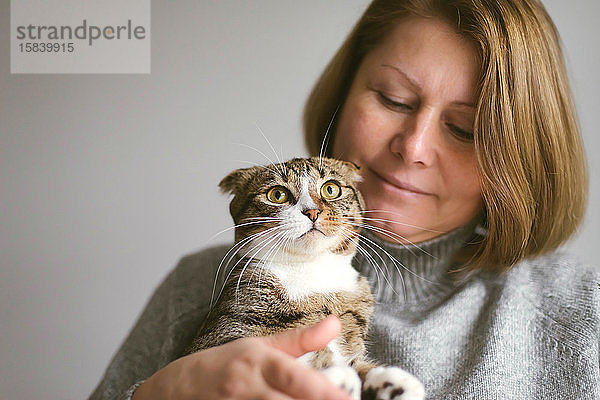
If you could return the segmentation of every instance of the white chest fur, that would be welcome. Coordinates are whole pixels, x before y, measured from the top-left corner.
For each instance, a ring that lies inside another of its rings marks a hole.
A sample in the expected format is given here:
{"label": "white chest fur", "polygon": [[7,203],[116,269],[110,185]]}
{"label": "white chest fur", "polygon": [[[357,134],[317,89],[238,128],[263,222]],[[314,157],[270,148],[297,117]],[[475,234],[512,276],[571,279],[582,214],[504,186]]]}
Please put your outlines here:
{"label": "white chest fur", "polygon": [[307,262],[273,262],[265,266],[267,270],[274,274],[279,281],[290,300],[300,300],[308,296],[315,294],[324,294],[342,291],[351,291],[356,290],[358,273],[351,265],[352,256],[347,256],[328,254],[313,259]]}

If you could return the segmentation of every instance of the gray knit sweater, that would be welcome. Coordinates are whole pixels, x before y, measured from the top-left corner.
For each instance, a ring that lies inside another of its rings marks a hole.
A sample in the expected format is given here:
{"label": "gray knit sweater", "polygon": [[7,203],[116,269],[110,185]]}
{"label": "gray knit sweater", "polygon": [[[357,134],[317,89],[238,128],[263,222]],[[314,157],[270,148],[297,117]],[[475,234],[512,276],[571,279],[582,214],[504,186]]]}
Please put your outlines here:
{"label": "gray knit sweater", "polygon": [[[472,229],[462,228],[418,246],[403,246],[391,244],[369,235],[363,241],[364,248],[382,246],[372,257],[358,255],[354,261],[356,268],[370,278],[377,301],[368,347],[371,357],[382,363],[402,366],[423,381],[428,399],[600,399],[600,271],[559,252],[519,263],[509,272],[501,275],[481,272],[460,282],[448,271],[453,268],[450,257],[471,235]],[[154,293],[146,308],[108,367],[104,376],[90,399],[128,399],[134,391],[135,385],[178,357],[191,340],[196,328],[207,312],[215,271],[228,246],[207,249],[183,258]],[[403,264],[394,263],[386,252]],[[372,267],[375,262],[382,270]]]}

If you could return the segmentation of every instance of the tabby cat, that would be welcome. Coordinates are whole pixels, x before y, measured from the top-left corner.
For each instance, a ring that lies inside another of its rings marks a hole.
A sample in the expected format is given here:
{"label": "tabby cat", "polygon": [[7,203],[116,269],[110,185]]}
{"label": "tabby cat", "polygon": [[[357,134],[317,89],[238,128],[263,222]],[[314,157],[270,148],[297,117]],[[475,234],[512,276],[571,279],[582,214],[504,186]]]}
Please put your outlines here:
{"label": "tabby cat", "polygon": [[364,202],[356,186],[360,179],[358,167],[350,163],[332,159],[315,157],[308,159],[297,158],[283,163],[236,170],[224,178],[219,185],[222,191],[234,194],[229,209],[235,223],[235,243],[224,264],[236,263],[230,269],[219,297],[201,326],[187,353],[198,351],[243,337],[271,335],[285,330],[314,324],[333,313],[342,323],[341,334],[322,350],[304,355],[300,360],[323,371],[333,382],[349,391],[355,399],[369,399],[423,399],[422,383],[399,367],[377,367],[366,358],[365,341],[373,308],[373,300],[368,283],[350,264],[357,250]]}

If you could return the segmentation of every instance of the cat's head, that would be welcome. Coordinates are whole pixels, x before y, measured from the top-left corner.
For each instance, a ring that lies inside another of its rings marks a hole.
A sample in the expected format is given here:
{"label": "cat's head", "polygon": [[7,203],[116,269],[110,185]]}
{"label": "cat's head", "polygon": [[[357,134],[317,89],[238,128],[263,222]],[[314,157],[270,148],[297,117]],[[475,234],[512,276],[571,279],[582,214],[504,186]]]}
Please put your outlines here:
{"label": "cat's head", "polygon": [[317,256],[327,252],[346,255],[355,254],[364,206],[364,202],[357,188],[357,184],[361,179],[357,166],[351,163],[334,159],[313,157],[309,159],[296,158],[284,163],[240,169],[231,173],[220,182],[219,186],[223,191],[234,195],[230,205],[230,212],[236,225],[235,236],[236,242],[246,241],[244,254],[251,255],[254,250],[259,258],[268,256],[269,251],[293,257]]}

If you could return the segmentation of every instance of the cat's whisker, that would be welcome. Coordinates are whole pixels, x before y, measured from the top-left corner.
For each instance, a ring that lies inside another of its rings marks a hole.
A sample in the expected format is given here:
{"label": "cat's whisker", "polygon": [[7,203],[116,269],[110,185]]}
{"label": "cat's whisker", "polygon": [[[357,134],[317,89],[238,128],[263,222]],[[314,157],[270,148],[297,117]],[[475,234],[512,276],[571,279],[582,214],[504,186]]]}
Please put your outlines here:
{"label": "cat's whisker", "polygon": [[278,164],[274,163],[272,159],[268,157],[265,153],[258,149],[252,146],[243,143],[239,143],[235,142],[233,144],[248,148],[255,151],[264,157],[269,163],[269,165],[264,167],[268,169],[272,168],[275,168],[276,172],[280,174],[284,174],[282,173],[284,172],[277,167]]}
{"label": "cat's whisker", "polygon": [[359,245],[360,250],[359,252],[366,258],[369,263],[374,269],[376,275],[377,281],[377,293],[378,297],[383,288],[383,285],[381,285],[381,276],[387,284],[387,286],[391,288],[393,293],[397,294],[396,290],[391,283],[385,269],[382,265],[386,265],[383,260],[381,265],[377,262],[373,256],[369,252],[370,249],[372,251],[376,254],[378,254],[369,248],[365,248],[361,245]]}
{"label": "cat's whisker", "polygon": [[[341,234],[346,238],[356,245],[357,251],[363,255],[369,262],[373,266],[376,275],[377,283],[377,287],[380,288],[380,277],[379,272],[384,273],[383,269],[379,265],[371,255],[365,250],[360,246],[360,241],[354,238],[353,235],[354,232],[350,229],[346,227],[342,226]],[[350,234],[347,234],[346,231],[350,232]]]}
{"label": "cat's whisker", "polygon": [[282,177],[286,178],[285,177],[287,174],[286,168],[284,164],[272,145],[272,144],[258,124],[259,123],[255,123],[255,125],[258,130],[272,150],[279,163],[280,168],[281,166]]}
{"label": "cat's whisker", "polygon": [[[268,229],[262,232],[257,236],[253,237],[253,239],[245,244],[244,245],[250,244],[251,246],[245,253],[239,256],[239,260],[234,265],[231,269],[235,269],[239,263],[251,253],[264,243],[264,241],[259,241],[263,239],[263,236],[267,236],[267,240],[272,237],[267,234],[276,234],[280,232],[276,232],[282,228],[280,225],[273,227]],[[239,252],[238,250],[234,256]]]}
{"label": "cat's whisker", "polygon": [[[392,220],[383,218],[372,218],[363,216],[361,217],[365,220],[381,222],[386,222],[398,225],[414,228],[421,230],[439,234],[444,234],[448,232],[446,231],[441,231],[427,228],[420,226]],[[362,213],[365,213],[373,211],[374,212],[380,212],[380,210],[371,210],[367,211],[363,211]],[[400,214],[396,214],[396,215],[401,216]]]}
{"label": "cat's whisker", "polygon": [[[285,231],[276,233],[274,237],[279,236],[277,242],[265,253],[264,257],[258,259],[258,265],[262,266],[266,265],[270,257],[274,257],[277,253],[277,246],[280,241],[280,240],[285,239],[286,233],[288,232]],[[281,225],[281,229],[287,227],[291,224],[285,224]],[[251,276],[248,283],[251,281],[254,274],[254,270]],[[259,281],[260,283],[260,279],[259,277]]]}
{"label": "cat's whisker", "polygon": [[[369,248],[362,254],[368,254],[368,249],[372,252],[380,259],[383,266],[387,265],[382,256],[373,246],[373,244],[377,245],[361,234],[359,234],[362,242],[365,247]],[[399,294],[394,290],[394,285],[390,282],[386,274],[387,268],[380,268],[385,281],[395,294]],[[397,262],[405,268],[406,268],[402,263],[398,261],[390,254],[379,246],[378,247],[385,252],[388,257],[393,263]],[[402,283],[403,293],[405,293],[406,289],[404,279],[397,266],[396,267],[397,271]],[[373,255],[368,258],[374,262]],[[374,263],[370,264],[374,266],[378,266],[380,264]],[[349,229],[348,227],[344,229]]]}
{"label": "cat's whisker", "polygon": [[369,263],[373,266],[375,272],[377,287],[379,291],[380,285],[380,272],[383,273],[383,271],[372,256],[364,249],[362,247],[360,244],[357,244],[357,251],[367,259]]}
{"label": "cat's whisker", "polygon": [[[293,242],[295,238],[293,237],[287,236],[289,237],[284,237],[282,243],[281,241],[279,245],[281,248],[281,252],[285,252],[289,249],[288,248],[287,246]],[[259,283],[260,285],[260,280],[262,276],[262,270],[260,272],[259,279]]]}
{"label": "cat's whisker", "polygon": [[[403,287],[404,285],[404,281],[400,272],[398,265],[399,265],[405,270],[409,273],[425,281],[430,283],[437,284],[437,282],[432,282],[421,276],[415,273],[408,268],[401,262],[394,257],[387,251],[382,247],[375,242],[365,236],[361,234],[361,237],[365,243],[367,245],[373,250],[369,243],[375,246],[386,254],[390,259],[396,268],[401,277],[403,281]],[[394,233],[381,228],[370,226],[372,225],[361,224],[354,222],[346,221],[345,224],[347,224],[360,227],[364,229],[373,230],[380,233],[384,234],[393,239],[399,243],[401,243],[391,235],[401,236]],[[437,260],[437,258],[415,244],[412,245],[415,246],[425,254],[426,254]],[[407,249],[414,255],[415,253],[411,251],[411,249],[407,247]],[[378,252],[373,251],[378,255]]]}
{"label": "cat's whisker", "polygon": [[254,263],[254,267],[246,284],[246,287],[249,287],[253,279],[255,274],[258,269],[258,284],[257,286],[260,290],[261,282],[261,275],[263,270],[268,264],[269,257],[274,256],[274,252],[277,246],[277,243],[281,240],[285,233],[280,231],[274,238],[278,236],[274,244],[270,245],[270,247],[267,251],[264,256],[259,259],[256,259],[256,262]]}
{"label": "cat's whisker", "polygon": [[281,221],[285,221],[285,218],[277,217],[266,216],[262,216],[260,217],[247,217],[242,220],[243,221],[255,220],[262,221],[274,221],[272,220]]}
{"label": "cat's whisker", "polygon": [[[402,286],[402,292],[404,300],[406,300],[406,286],[404,277],[401,272],[396,263],[399,263],[403,268],[409,270],[402,263],[398,261],[390,254],[384,250],[386,254],[390,259],[396,270],[400,279]],[[382,256],[377,252],[373,242],[363,241],[364,245],[381,259],[384,266],[387,265]],[[388,268],[383,268],[383,275],[388,285],[392,290],[394,294],[398,295],[395,289],[393,284],[387,277],[386,270],[389,274]],[[360,235],[362,239],[365,239],[364,236]]]}
{"label": "cat's whisker", "polygon": [[[352,218],[341,217],[341,219],[345,220],[345,223],[355,224],[355,226],[359,226],[365,229],[380,233],[387,237],[391,239],[396,243],[403,245],[407,244],[415,248],[434,259],[437,260],[437,257],[428,252],[416,243],[412,242],[402,235],[396,233],[387,229],[377,226],[372,225],[353,222]],[[405,247],[411,254],[415,255],[414,251],[409,247]]]}
{"label": "cat's whisker", "polygon": [[278,227],[279,226],[275,226],[262,231],[260,231],[253,234],[241,240],[233,246],[232,250],[237,247],[237,248],[234,253],[230,256],[228,262],[227,260],[227,265],[229,265],[229,263],[237,254],[240,250],[252,241],[252,240],[257,239],[277,229]]}
{"label": "cat's whisker", "polygon": [[276,229],[278,227],[273,227],[268,229],[249,236],[241,240],[233,245],[222,258],[216,272],[214,281],[213,285],[213,289],[211,297],[210,308],[212,308],[215,300],[220,297],[222,293],[226,283],[235,268],[235,264],[229,272],[223,281],[223,284],[220,290],[219,295],[215,298],[215,293],[219,275],[224,263],[226,259],[225,270],[229,264],[240,250],[249,243],[255,239],[259,238],[262,236],[266,235]]}
{"label": "cat's whisker", "polygon": [[224,229],[221,231],[212,236],[209,240],[209,241],[214,239],[218,236],[224,233],[239,227],[242,227],[252,225],[257,225],[262,224],[266,222],[269,222],[282,221],[282,219],[275,218],[271,218],[269,219],[263,219],[255,221],[244,223],[234,225]]}
{"label": "cat's whisker", "polygon": [[[223,266],[225,262],[225,270],[232,259],[243,246],[247,243],[252,240],[263,232],[256,233],[258,234],[251,235],[236,243],[232,246],[222,258],[216,271],[214,280],[213,285],[210,304],[209,308],[212,309],[215,299],[216,286],[218,282],[218,277]],[[225,279],[222,287],[217,298],[221,295],[226,281],[231,273],[231,270]],[[231,254],[231,257],[227,258]],[[227,259],[227,263],[225,261]]]}
{"label": "cat's whisker", "polygon": [[[238,163],[240,163],[247,164],[254,167],[258,167],[265,168],[270,171],[283,177],[286,175],[281,175],[282,174],[282,171],[274,166],[276,164],[270,165],[266,165],[262,164],[252,161],[236,159],[231,160]],[[287,169],[284,168],[283,170],[287,173]],[[281,165],[285,167],[282,163]]]}
{"label": "cat's whisker", "polygon": [[[267,267],[269,263],[269,257],[275,258],[274,257],[277,253],[279,244],[286,239],[284,234],[282,237],[280,237],[267,253],[266,257],[258,262],[258,280],[257,285],[260,298],[262,298],[263,294],[261,290],[262,282],[262,276],[263,272]],[[249,284],[252,279],[252,277],[256,271],[256,268],[253,272],[247,285]]]}
{"label": "cat's whisker", "polygon": [[366,224],[364,227],[369,230],[380,233],[391,239],[399,244],[404,244],[403,241],[407,241],[410,246],[405,247],[411,254],[416,255],[416,254],[411,247],[416,247],[419,251],[435,260],[438,260],[438,258],[424,249],[416,243],[413,242],[407,239],[403,236],[390,231],[384,228]]}
{"label": "cat's whisker", "polygon": [[[239,294],[239,286],[242,278],[247,268],[252,262],[255,256],[266,246],[273,240],[275,239],[271,236],[265,238],[262,242],[256,244],[250,251],[256,250],[252,255],[248,256],[249,252],[243,257],[241,257],[232,269],[233,271],[238,264],[244,260],[247,260],[241,269],[238,278],[235,291],[236,303],[239,298],[238,292]],[[257,267],[253,264],[254,269]]]}
{"label": "cat's whisker", "polygon": [[[280,144],[280,153],[283,159],[284,150],[283,152],[283,144]],[[286,172],[287,175],[287,166],[286,168],[285,163],[282,163],[282,166],[284,167],[284,171]]]}
{"label": "cat's whisker", "polygon": [[[281,223],[274,227],[269,229],[269,233],[273,233],[274,235],[273,237],[282,234],[286,234],[285,229],[289,228],[289,227],[294,225],[294,223],[287,222],[282,224]],[[256,243],[252,249],[248,251],[246,255],[242,256],[242,258],[246,257],[250,252],[254,251],[257,247],[261,246],[263,242],[259,243]],[[285,221],[282,219],[276,219],[280,221]],[[277,232],[280,230],[285,230],[282,232]],[[271,221],[266,221],[269,222]]]}
{"label": "cat's whisker", "polygon": [[[395,294],[398,295],[398,294],[395,290],[393,285],[388,278],[383,268],[381,268],[382,275],[385,281]],[[381,261],[384,266],[386,263],[382,256],[376,251],[373,248],[369,243],[364,243]],[[372,265],[377,268],[378,265],[375,261],[373,257],[369,255],[368,259],[370,263],[372,259]],[[404,280],[401,273],[399,273],[400,277],[403,287],[403,293],[407,292],[406,291]],[[368,254],[368,251],[364,250],[366,251],[362,254]],[[343,227],[343,229],[350,230],[349,228]],[[379,281],[379,278],[377,271],[376,273],[377,277]],[[378,288],[380,287],[378,280]],[[363,235],[358,234],[363,238]]]}
{"label": "cat's whisker", "polygon": [[[357,246],[357,251],[365,257],[369,263],[373,268],[375,272],[377,288],[377,295],[383,289],[380,282],[381,280],[380,276],[384,276],[384,281],[385,279],[387,283],[387,281],[384,268],[380,265],[377,262],[369,253],[366,249],[364,249],[359,243]],[[392,285],[392,289],[395,294],[395,290]]]}
{"label": "cat's whisker", "polygon": [[325,155],[326,150],[325,150],[328,144],[329,140],[329,133],[340,107],[339,103],[330,120],[324,136],[322,142],[319,154],[319,171],[322,171],[323,159],[324,153]]}
{"label": "cat's whisker", "polygon": [[[228,265],[241,249],[241,248],[246,246],[249,242],[254,241],[260,239],[267,234],[272,233],[277,230],[286,228],[291,224],[287,223],[285,224],[281,224],[270,228],[266,230],[250,236],[242,240],[246,242],[244,245],[237,249],[235,253],[231,255],[226,265]],[[237,261],[231,269],[227,278],[228,280],[229,276],[233,271],[245,257],[253,251],[264,242],[258,243],[253,243],[253,247],[247,251],[245,255],[240,256],[239,260]],[[277,234],[277,232],[274,233]]]}
{"label": "cat's whisker", "polygon": [[[273,252],[269,256],[272,258],[274,258],[276,254],[280,253],[282,249],[281,249],[284,244],[292,240],[290,237],[283,235],[272,247]],[[268,256],[260,265],[258,280],[258,287],[260,290],[261,286],[262,274],[268,264]],[[263,292],[259,290],[260,295],[262,296]]]}
{"label": "cat's whisker", "polygon": [[[380,233],[390,239],[394,242],[405,246],[406,250],[413,255],[417,255],[410,246],[415,247],[424,254],[427,255],[435,260],[438,260],[438,258],[425,250],[417,244],[410,241],[408,241],[409,246],[405,245],[407,244],[401,241],[403,240],[407,241],[407,239],[402,236],[395,233],[382,228],[371,225],[365,224],[359,224],[356,226],[361,226],[363,229],[368,230],[375,232]],[[348,222],[352,224],[354,223]]]}
{"label": "cat's whisker", "polygon": [[363,235],[361,235],[362,238],[376,247],[385,253],[387,257],[389,257],[392,262],[401,276],[401,272],[398,265],[404,270],[410,274],[423,281],[431,284],[438,285],[439,282],[432,281],[425,278],[416,273],[410,269],[392,255],[381,246],[372,240]]}
{"label": "cat's whisker", "polygon": [[[278,235],[285,234],[285,232],[278,232],[277,234],[269,238],[256,247],[260,246],[248,259],[241,271],[237,281],[235,293],[236,303],[239,299],[239,295],[238,297],[240,283],[245,271],[259,253],[272,242],[278,238]],[[255,268],[257,266],[253,265]]]}
{"label": "cat's whisker", "polygon": [[253,161],[237,159],[232,159],[231,161],[238,163],[248,164],[249,165],[255,167],[264,167],[264,165]]}

